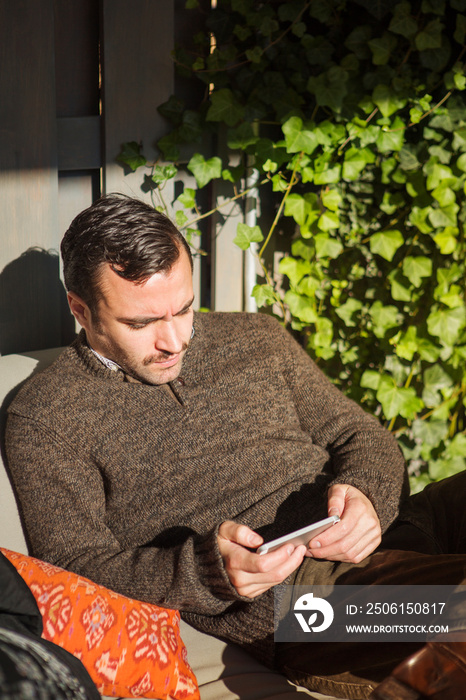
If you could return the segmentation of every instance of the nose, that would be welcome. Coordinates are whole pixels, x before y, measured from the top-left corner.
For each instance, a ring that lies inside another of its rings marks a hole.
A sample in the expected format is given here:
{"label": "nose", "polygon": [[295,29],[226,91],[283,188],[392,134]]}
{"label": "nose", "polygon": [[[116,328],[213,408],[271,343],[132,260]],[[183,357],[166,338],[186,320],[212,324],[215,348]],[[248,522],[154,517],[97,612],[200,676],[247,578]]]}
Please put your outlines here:
{"label": "nose", "polygon": [[162,320],[156,324],[156,328],[155,347],[157,350],[171,354],[177,354],[181,352],[185,345],[179,324],[176,322],[179,320],[173,317],[169,320]]}

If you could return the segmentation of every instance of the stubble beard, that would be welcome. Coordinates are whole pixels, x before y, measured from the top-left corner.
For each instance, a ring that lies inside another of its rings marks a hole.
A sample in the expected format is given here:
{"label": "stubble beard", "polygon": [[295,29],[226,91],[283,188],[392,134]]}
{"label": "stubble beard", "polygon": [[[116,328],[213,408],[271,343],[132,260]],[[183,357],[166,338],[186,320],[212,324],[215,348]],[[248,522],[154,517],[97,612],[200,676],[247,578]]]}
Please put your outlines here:
{"label": "stubble beard", "polygon": [[145,369],[159,362],[169,359],[172,354],[160,352],[148,356],[141,361],[132,355],[124,351],[120,346],[108,341],[103,331],[98,314],[93,315],[94,331],[99,335],[103,342],[103,355],[117,364],[129,375],[135,379],[147,384],[160,385],[168,383],[176,379],[180,374],[185,353],[190,343],[190,340],[184,343],[181,350],[179,361],[171,367],[160,369],[155,372]]}

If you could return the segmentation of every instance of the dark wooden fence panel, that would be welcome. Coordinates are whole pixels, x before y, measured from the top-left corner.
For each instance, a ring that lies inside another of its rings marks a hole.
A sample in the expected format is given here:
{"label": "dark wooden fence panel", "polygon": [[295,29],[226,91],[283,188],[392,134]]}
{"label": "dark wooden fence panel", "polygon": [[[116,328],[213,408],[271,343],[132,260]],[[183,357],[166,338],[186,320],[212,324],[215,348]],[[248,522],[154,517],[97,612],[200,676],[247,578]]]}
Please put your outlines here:
{"label": "dark wooden fence panel", "polygon": [[[156,154],[155,143],[169,128],[156,110],[176,89],[189,101],[195,87],[188,81],[180,84],[175,72],[171,54],[175,40],[183,40],[196,32],[181,0],[0,0],[0,354],[29,351],[69,343],[76,329],[66,303],[66,293],[61,279],[58,253],[60,240],[73,217],[102,193],[117,191],[148,199],[149,195],[141,191],[140,174],[128,175],[115,159],[124,141],[143,141],[145,153],[152,159]],[[212,254],[195,264],[197,304],[209,304],[212,308],[240,310],[243,301],[242,253],[232,248],[233,229],[230,223],[222,229],[205,228],[205,246]],[[173,199],[173,191],[167,190],[167,201]],[[208,9],[211,0],[201,0]]]}
{"label": "dark wooden fence panel", "polygon": [[0,352],[4,354],[18,349],[29,350],[59,343],[61,339],[61,296],[58,283],[58,259],[56,249],[58,241],[57,216],[58,187],[56,174],[57,170],[53,3],[49,0],[3,0],[0,4],[0,306]]}

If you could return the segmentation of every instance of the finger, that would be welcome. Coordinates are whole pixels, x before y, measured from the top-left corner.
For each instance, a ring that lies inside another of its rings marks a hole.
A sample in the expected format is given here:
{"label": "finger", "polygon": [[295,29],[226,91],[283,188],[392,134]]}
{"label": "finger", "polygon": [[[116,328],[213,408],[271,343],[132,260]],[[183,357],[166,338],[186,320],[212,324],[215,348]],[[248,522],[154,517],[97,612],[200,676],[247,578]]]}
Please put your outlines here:
{"label": "finger", "polygon": [[[278,565],[271,570],[258,573],[234,572],[233,577],[233,584],[239,593],[244,596],[253,598],[261,594],[272,587],[280,583],[284,580],[299,567],[304,557],[306,549],[304,545],[300,545]],[[259,558],[263,560],[266,554]],[[261,560],[260,567],[264,566]]]}
{"label": "finger", "polygon": [[316,558],[326,559],[336,561],[358,562],[368,555],[380,544],[381,538],[380,530],[376,525],[372,528],[368,529],[360,535],[353,532],[337,541],[323,547],[316,546],[309,550],[311,555]]}
{"label": "finger", "polygon": [[256,561],[257,571],[266,573],[272,571],[278,567],[289,561],[290,557],[296,556],[296,553],[299,547],[304,547],[304,545],[300,545],[297,547],[290,543],[285,543],[280,547],[266,554],[257,555],[259,558],[254,561]]}
{"label": "finger", "polygon": [[346,498],[348,487],[345,485],[340,484],[336,484],[331,486],[328,492],[328,496],[327,500],[328,506],[328,516],[337,515],[341,517],[344,511]]}
{"label": "finger", "polygon": [[236,543],[244,547],[255,548],[259,546],[263,543],[263,538],[257,533],[245,525],[236,523],[233,521],[224,521],[219,528],[219,537]]}

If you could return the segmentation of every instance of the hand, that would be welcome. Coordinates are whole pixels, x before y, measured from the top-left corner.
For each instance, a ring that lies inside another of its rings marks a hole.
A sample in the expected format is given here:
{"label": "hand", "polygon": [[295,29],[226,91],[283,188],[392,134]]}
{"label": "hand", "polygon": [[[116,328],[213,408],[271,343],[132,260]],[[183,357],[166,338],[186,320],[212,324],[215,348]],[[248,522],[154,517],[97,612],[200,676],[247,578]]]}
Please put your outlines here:
{"label": "hand", "polygon": [[230,521],[224,521],[219,529],[218,543],[226,571],[233,586],[240,595],[250,598],[254,598],[260,595],[270,588],[280,583],[299,567],[306,551],[304,544],[297,547],[287,543],[275,551],[262,555],[252,552],[247,548],[256,548],[263,543],[262,537],[246,526]]}
{"label": "hand", "polygon": [[340,515],[341,520],[333,526],[311,540],[306,555],[322,559],[354,563],[358,563],[374,551],[381,541],[381,529],[379,519],[371,502],[360,490],[348,485],[341,484],[330,487],[328,495],[328,515]]}

